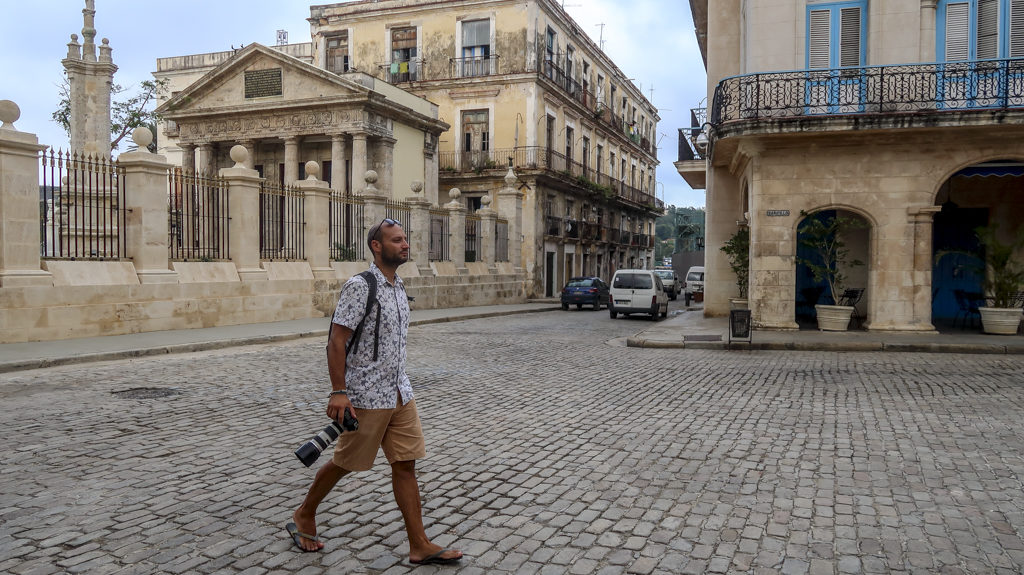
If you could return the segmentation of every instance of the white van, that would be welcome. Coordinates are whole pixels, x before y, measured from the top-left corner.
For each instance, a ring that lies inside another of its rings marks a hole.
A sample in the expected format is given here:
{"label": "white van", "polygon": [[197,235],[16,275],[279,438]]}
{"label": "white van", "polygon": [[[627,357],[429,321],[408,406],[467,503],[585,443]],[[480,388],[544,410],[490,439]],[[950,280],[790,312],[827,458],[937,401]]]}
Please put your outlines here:
{"label": "white van", "polygon": [[692,299],[694,299],[696,294],[700,294],[703,299],[704,285],[704,266],[694,266],[689,268],[685,280],[683,288],[684,294],[685,305],[689,306]]}
{"label": "white van", "polygon": [[637,313],[650,314],[652,320],[656,320],[658,316],[666,317],[668,312],[668,300],[662,280],[653,270],[633,269],[623,269],[615,272],[611,282],[609,302],[609,312],[612,319],[616,318],[619,313],[626,315]]}

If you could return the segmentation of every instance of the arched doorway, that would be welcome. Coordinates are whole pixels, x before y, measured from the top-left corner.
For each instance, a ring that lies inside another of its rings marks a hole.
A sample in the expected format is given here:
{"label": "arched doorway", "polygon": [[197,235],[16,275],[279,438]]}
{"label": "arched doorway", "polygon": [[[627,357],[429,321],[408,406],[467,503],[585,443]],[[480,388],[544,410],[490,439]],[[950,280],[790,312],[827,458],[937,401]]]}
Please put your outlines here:
{"label": "arched doorway", "polygon": [[[858,325],[863,325],[867,313],[869,297],[868,290],[870,263],[870,241],[871,225],[864,217],[853,211],[842,209],[825,209],[807,215],[797,224],[797,239],[795,291],[795,321],[803,328],[816,328],[816,314],[815,305],[839,303],[844,291],[850,289],[864,290],[856,303],[854,312]],[[833,251],[838,265],[824,261],[815,248],[807,245],[810,239],[809,227],[816,223],[827,228],[838,222],[839,231],[832,238],[839,241]],[[824,278],[815,276],[814,267],[832,265],[838,272],[840,284],[834,298],[828,283]]]}
{"label": "arched doorway", "polygon": [[1024,162],[1017,160],[996,160],[976,164],[961,169],[944,182],[936,195],[936,205],[942,209],[935,214],[933,224],[933,254],[942,256],[933,258],[932,279],[932,322],[938,328],[971,328],[979,325],[977,307],[984,305],[983,283],[984,273],[977,258],[967,254],[981,254],[981,249],[975,231],[978,227],[993,225],[1004,231],[1014,230],[1021,225],[1024,218]]}

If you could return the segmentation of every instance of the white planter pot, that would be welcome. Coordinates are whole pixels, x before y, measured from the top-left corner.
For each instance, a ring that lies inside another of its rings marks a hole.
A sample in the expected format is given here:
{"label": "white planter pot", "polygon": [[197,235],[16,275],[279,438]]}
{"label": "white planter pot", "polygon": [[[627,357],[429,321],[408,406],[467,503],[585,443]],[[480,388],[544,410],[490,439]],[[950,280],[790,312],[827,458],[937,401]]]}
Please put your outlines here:
{"label": "white planter pot", "polygon": [[748,300],[746,299],[734,298],[730,298],[730,303],[731,309],[748,309]]}
{"label": "white planter pot", "polygon": [[819,305],[814,305],[817,315],[818,329],[824,331],[847,331],[854,308],[851,306]]}
{"label": "white planter pot", "polygon": [[1016,335],[1023,313],[1021,308],[1001,308],[979,307],[982,323],[984,333],[1002,335]]}

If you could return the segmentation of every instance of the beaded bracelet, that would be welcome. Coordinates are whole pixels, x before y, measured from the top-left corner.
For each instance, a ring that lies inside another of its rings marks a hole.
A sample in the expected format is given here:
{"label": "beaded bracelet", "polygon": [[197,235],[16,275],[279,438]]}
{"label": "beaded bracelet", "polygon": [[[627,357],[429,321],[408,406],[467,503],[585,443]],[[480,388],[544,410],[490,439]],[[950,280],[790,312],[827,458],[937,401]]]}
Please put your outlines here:
{"label": "beaded bracelet", "polygon": [[338,390],[330,392],[329,397],[332,397],[336,395],[346,395],[347,397],[347,390]]}

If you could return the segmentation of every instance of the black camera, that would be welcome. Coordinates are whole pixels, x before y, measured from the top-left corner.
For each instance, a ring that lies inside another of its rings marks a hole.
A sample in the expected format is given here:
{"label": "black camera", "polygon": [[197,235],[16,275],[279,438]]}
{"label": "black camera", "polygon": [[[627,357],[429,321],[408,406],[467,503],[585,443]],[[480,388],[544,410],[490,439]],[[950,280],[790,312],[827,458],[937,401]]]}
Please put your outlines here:
{"label": "black camera", "polygon": [[351,414],[348,409],[345,409],[343,418],[341,422],[334,421],[315,436],[296,450],[295,454],[300,461],[307,467],[311,466],[328,446],[332,442],[345,431],[351,432],[358,430],[358,422]]}

